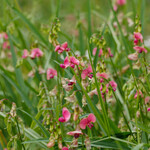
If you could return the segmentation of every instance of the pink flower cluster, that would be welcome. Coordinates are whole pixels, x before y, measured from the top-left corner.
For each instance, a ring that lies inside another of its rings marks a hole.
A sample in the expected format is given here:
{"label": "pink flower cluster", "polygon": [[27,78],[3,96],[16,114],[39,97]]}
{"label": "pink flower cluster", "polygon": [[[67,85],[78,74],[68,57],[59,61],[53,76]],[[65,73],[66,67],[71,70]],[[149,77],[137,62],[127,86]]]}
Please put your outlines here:
{"label": "pink flower cluster", "polygon": [[30,55],[27,49],[24,49],[23,52],[22,58],[24,58],[24,59],[28,57],[28,56],[32,59],[36,59],[34,58],[38,57],[36,58],[41,57],[43,56],[43,52],[38,48],[35,48],[31,50],[31,54]]}
{"label": "pink flower cluster", "polygon": [[3,39],[3,43],[2,47],[4,50],[9,49],[10,49],[10,45],[8,40],[8,36],[6,32],[2,32],[4,33],[0,33],[0,39]]}
{"label": "pink flower cluster", "polygon": [[57,53],[60,54],[64,51],[68,52],[69,50],[70,52],[70,48],[68,48],[68,43],[66,42],[61,45],[57,45],[55,48],[55,52],[59,52]]}

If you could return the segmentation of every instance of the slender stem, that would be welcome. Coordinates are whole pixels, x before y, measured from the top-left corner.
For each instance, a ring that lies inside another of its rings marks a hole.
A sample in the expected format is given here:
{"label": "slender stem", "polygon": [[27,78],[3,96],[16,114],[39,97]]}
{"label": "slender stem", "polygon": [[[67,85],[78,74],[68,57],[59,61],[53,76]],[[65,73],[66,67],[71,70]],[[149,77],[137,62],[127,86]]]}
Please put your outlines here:
{"label": "slender stem", "polygon": [[25,145],[24,147],[23,140],[22,139],[20,130],[18,122],[17,117],[15,117],[15,121],[16,121],[19,134],[19,136],[23,149],[25,150]]}

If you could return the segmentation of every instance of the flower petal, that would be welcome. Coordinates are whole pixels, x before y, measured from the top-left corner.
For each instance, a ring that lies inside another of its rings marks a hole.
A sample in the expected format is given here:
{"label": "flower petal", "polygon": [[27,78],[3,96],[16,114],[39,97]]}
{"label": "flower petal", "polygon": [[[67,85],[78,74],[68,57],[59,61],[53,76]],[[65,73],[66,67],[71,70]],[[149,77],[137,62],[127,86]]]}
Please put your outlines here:
{"label": "flower petal", "polygon": [[66,107],[64,107],[62,113],[63,117],[64,117],[66,123],[69,119],[70,119],[71,115],[69,111]]}
{"label": "flower petal", "polygon": [[81,130],[82,129],[85,129],[87,125],[88,121],[87,123],[87,118],[85,118],[81,120],[79,125],[80,125]]}
{"label": "flower petal", "polygon": [[91,113],[92,114],[89,114],[88,118],[87,116],[88,123],[90,122],[94,122],[93,123],[97,120],[96,119],[95,115]]}

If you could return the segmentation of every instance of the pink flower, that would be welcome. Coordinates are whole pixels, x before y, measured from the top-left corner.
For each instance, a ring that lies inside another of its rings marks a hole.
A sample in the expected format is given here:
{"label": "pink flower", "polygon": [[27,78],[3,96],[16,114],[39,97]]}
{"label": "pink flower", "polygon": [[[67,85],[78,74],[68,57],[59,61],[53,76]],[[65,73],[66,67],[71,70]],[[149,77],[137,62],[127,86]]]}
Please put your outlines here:
{"label": "pink flower", "polygon": [[[101,79],[100,80],[101,83],[105,81],[103,80],[106,79],[108,79],[108,74],[104,73],[98,73],[100,72],[96,73],[96,76]],[[104,78],[104,79],[103,79],[103,78]]]}
{"label": "pink flower", "polygon": [[117,11],[118,7],[117,5],[114,5],[113,9],[115,10],[113,11]]}
{"label": "pink flower", "polygon": [[81,78],[84,79],[86,78],[87,75],[90,79],[91,78],[94,76],[91,74],[93,72],[92,69],[91,65],[89,65],[88,68],[84,69],[81,74]]}
{"label": "pink flower", "polygon": [[50,148],[54,146],[55,144],[55,139],[54,139],[50,141],[47,145],[48,148]]}
{"label": "pink flower", "polygon": [[91,115],[90,113],[88,117],[81,120],[79,125],[80,125],[81,130],[82,129],[85,129],[87,125],[90,129],[93,127],[92,121],[93,123],[96,122],[96,118],[94,114],[91,113]]}
{"label": "pink flower", "polygon": [[29,55],[28,51],[29,50],[25,49],[24,48],[22,58],[27,58]]}
{"label": "pink flower", "polygon": [[64,60],[64,64],[60,64],[61,69],[62,68],[66,68],[70,66],[70,67],[74,68],[76,66],[74,65],[79,65],[79,59],[78,61],[75,57],[71,56],[69,59],[68,55]]}
{"label": "pink flower", "polygon": [[75,130],[77,131],[72,131],[67,133],[67,135],[70,135],[76,137],[74,138],[78,138],[81,134],[83,134],[81,130]]}
{"label": "pink flower", "polygon": [[67,42],[63,43],[60,47],[60,45],[57,45],[55,49],[55,52],[59,52],[57,53],[60,54],[64,51],[68,51],[66,52],[70,51],[70,48],[68,48],[68,43]]}
{"label": "pink flower", "polygon": [[146,109],[148,110],[147,111],[149,112],[150,111],[150,107]]}
{"label": "pink flower", "polygon": [[3,35],[4,39],[7,40],[8,40],[8,36],[7,33],[4,32]]}
{"label": "pink flower", "polygon": [[31,52],[30,58],[31,57],[33,59],[36,57],[42,57],[43,56],[43,52],[38,48],[34,48]]}
{"label": "pink flower", "polygon": [[139,93],[139,96],[143,97],[143,94],[141,90],[138,91],[137,90],[135,96],[134,94],[134,99],[136,99]]}
{"label": "pink flower", "polygon": [[134,36],[135,40],[134,39],[134,44],[137,45],[140,40],[142,44],[143,42],[143,38],[142,34],[138,32],[134,32]]}
{"label": "pink flower", "polygon": [[62,150],[69,150],[68,147],[63,147]]}
{"label": "pink flower", "polygon": [[148,104],[150,100],[150,96],[147,96],[145,99],[145,104]]}
{"label": "pink flower", "polygon": [[114,81],[110,81],[109,83],[113,89],[115,91],[116,91],[117,85],[118,84]]}
{"label": "pink flower", "polygon": [[5,49],[10,49],[10,46],[8,41],[5,41],[2,46],[2,47],[5,51]]}
{"label": "pink flower", "polygon": [[[93,51],[93,56],[97,55],[96,54],[97,48],[94,48]],[[99,56],[98,54],[99,58],[103,53],[102,49],[99,50]]]}
{"label": "pink flower", "polygon": [[51,80],[50,79],[55,77],[53,76],[57,76],[57,71],[51,68],[48,68],[47,71],[47,80]]}
{"label": "pink flower", "polygon": [[134,61],[138,59],[138,54],[137,53],[133,53],[133,54],[128,55],[128,59],[133,60],[134,60]]}
{"label": "pink flower", "polygon": [[62,114],[63,116],[59,118],[60,123],[61,122],[65,122],[69,121],[69,120],[71,116],[70,112],[69,111],[65,106],[62,111]]}
{"label": "pink flower", "polygon": [[113,53],[112,55],[111,50],[112,49],[108,48],[108,53],[109,57],[113,57]]}
{"label": "pink flower", "polygon": [[126,0],[117,0],[117,4],[121,6],[126,4]]}
{"label": "pink flower", "polygon": [[147,53],[147,51],[144,47],[136,46],[134,47],[133,47],[138,53],[142,53],[143,52]]}

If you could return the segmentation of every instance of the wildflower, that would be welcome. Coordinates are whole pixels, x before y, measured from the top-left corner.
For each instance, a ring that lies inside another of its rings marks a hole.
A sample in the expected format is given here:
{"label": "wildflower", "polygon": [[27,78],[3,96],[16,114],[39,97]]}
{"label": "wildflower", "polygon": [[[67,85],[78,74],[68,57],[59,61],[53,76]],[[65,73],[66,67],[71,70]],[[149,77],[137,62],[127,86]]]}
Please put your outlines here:
{"label": "wildflower", "polygon": [[69,150],[68,147],[63,147],[62,150]]}
{"label": "wildflower", "polygon": [[126,4],[126,0],[117,0],[117,4],[121,6]]}
{"label": "wildflower", "polygon": [[85,143],[86,150],[91,150],[91,144],[90,139],[86,134]]}
{"label": "wildflower", "polygon": [[31,57],[33,59],[36,57],[42,57],[43,56],[43,52],[38,48],[34,48],[31,52],[30,58]]}
{"label": "wildflower", "polygon": [[74,84],[76,84],[76,81],[74,75],[73,78],[70,80],[66,78],[62,78],[62,84],[63,88],[67,91],[69,91],[73,89]]}
{"label": "wildflower", "polygon": [[104,82],[104,79],[108,79],[108,74],[104,73],[105,72],[101,73],[97,72],[99,73],[96,73],[96,76],[101,79],[100,80],[101,83]]}
{"label": "wildflower", "polygon": [[50,141],[47,145],[48,148],[50,148],[54,146],[55,144],[55,139],[54,139]]}
{"label": "wildflower", "polygon": [[146,109],[148,110],[147,111],[149,112],[150,111],[150,107]]}
{"label": "wildflower", "polygon": [[4,32],[3,35],[4,39],[7,40],[8,40],[8,36],[7,33]]}
{"label": "wildflower", "polygon": [[29,55],[28,51],[29,50],[25,49],[24,48],[22,58],[24,58],[24,59],[28,57]]}
{"label": "wildflower", "polygon": [[137,53],[133,53],[133,54],[128,55],[128,59],[133,60],[134,60],[134,61],[138,59],[138,54]]}
{"label": "wildflower", "polygon": [[10,49],[10,46],[8,41],[5,41],[2,46],[2,47],[5,51],[5,49]]}
{"label": "wildflower", "polygon": [[150,96],[147,96],[145,99],[145,104],[148,104],[150,100]]}
{"label": "wildflower", "polygon": [[82,119],[80,122],[80,124],[79,124],[81,129],[85,129],[87,125],[90,129],[93,127],[92,121],[93,123],[97,120],[96,119],[95,115],[91,113],[92,114],[89,114],[87,118]]}
{"label": "wildflower", "polygon": [[134,45],[137,45],[139,42],[139,40],[142,44],[143,42],[143,38],[142,34],[138,32],[134,32],[134,36],[135,40],[134,41]]}
{"label": "wildflower", "polygon": [[62,111],[62,114],[63,116],[59,118],[60,123],[61,122],[65,122],[69,121],[69,120],[71,116],[70,112],[69,111],[65,106]]}
{"label": "wildflower", "polygon": [[60,64],[61,69],[62,68],[66,68],[70,66],[70,67],[74,68],[76,66],[74,65],[79,65],[79,59],[78,61],[75,57],[71,56],[72,57],[68,58],[68,56],[67,56],[64,61],[64,64]]}
{"label": "wildflower", "polygon": [[[94,48],[93,51],[93,56],[95,56],[97,51],[97,48]],[[103,53],[102,49],[99,50],[99,56],[98,54],[99,58]]]}
{"label": "wildflower", "polygon": [[91,74],[93,72],[92,69],[91,65],[89,65],[88,68],[84,69],[81,74],[81,78],[84,79],[86,78],[87,75],[90,79],[91,78],[94,76]]}
{"label": "wildflower", "polygon": [[113,57],[113,53],[112,55],[111,50],[110,48],[106,49],[108,50],[108,53],[109,57]]}
{"label": "wildflower", "polygon": [[51,80],[50,79],[55,77],[53,76],[57,76],[57,71],[51,68],[48,68],[47,71],[47,80]]}
{"label": "wildflower", "polygon": [[77,130],[75,131],[71,131],[66,134],[69,135],[74,136],[74,138],[78,138],[81,134],[83,134],[81,130]]}
{"label": "wildflower", "polygon": [[113,89],[115,91],[116,91],[117,85],[118,84],[114,81],[110,81],[109,83]]}
{"label": "wildflower", "polygon": [[133,47],[138,53],[142,53],[143,52],[147,53],[147,51],[144,47],[136,46],[134,47]]}
{"label": "wildflower", "polygon": [[134,96],[134,99],[136,99],[138,95],[142,97],[143,97],[143,94],[141,90],[139,90],[139,92],[138,90]]}
{"label": "wildflower", "polygon": [[64,51],[68,51],[66,52],[70,51],[70,48],[68,48],[68,43],[67,42],[63,43],[60,47],[60,45],[57,45],[55,49],[55,52],[59,52],[57,53],[60,54]]}

